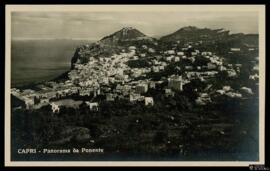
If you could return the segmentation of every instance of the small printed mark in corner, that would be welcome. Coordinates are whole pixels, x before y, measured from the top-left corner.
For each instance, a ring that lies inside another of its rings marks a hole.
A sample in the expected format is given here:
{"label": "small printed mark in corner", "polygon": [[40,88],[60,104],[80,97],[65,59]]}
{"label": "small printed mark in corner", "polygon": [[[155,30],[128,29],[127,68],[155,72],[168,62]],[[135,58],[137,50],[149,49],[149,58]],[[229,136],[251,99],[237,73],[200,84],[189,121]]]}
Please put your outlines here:
{"label": "small printed mark in corner", "polygon": [[269,171],[270,169],[269,167],[265,167],[265,165],[249,165],[249,170],[264,170]]}

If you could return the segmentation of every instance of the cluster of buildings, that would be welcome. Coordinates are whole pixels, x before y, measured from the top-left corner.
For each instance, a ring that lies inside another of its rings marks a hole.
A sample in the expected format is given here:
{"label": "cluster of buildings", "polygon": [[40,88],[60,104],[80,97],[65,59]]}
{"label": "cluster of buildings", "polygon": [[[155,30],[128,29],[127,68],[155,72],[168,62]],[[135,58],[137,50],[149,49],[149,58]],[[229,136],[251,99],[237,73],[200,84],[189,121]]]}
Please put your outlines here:
{"label": "cluster of buildings", "polygon": [[[153,106],[155,99],[147,94],[150,89],[154,89],[160,85],[166,83],[167,85],[162,90],[166,97],[173,97],[177,91],[183,91],[183,86],[194,79],[199,79],[205,83],[210,78],[215,77],[219,72],[223,71],[227,73],[229,77],[237,77],[241,69],[242,64],[225,64],[224,59],[211,52],[201,52],[195,49],[190,45],[179,50],[171,49],[159,52],[152,47],[148,47],[143,44],[141,48],[146,52],[137,51],[137,47],[131,46],[124,50],[119,54],[115,54],[110,57],[93,57],[89,54],[89,59],[87,63],[83,64],[78,63],[74,65],[74,69],[70,71],[68,75],[69,79],[64,82],[57,83],[55,82],[48,82],[39,86],[40,91],[28,90],[21,91],[17,89],[12,89],[12,95],[23,101],[27,109],[36,108],[50,104],[54,112],[59,112],[59,106],[54,103],[55,100],[67,97],[74,95],[84,97],[92,97],[86,102],[90,110],[98,110],[98,102],[92,101],[95,97],[103,95],[106,101],[114,101],[117,99],[126,99],[133,103],[142,102],[147,106]],[[183,71],[181,75],[177,74],[173,74],[161,80],[155,81],[146,78],[146,74],[163,72],[170,64],[181,64],[181,61],[189,62],[189,65],[181,66],[177,66],[178,71]],[[216,90],[217,94],[229,96],[233,98],[241,98],[242,94],[234,91],[225,86],[220,90]],[[147,59],[150,67],[132,68],[128,65],[128,61],[133,60],[139,60],[142,59]],[[199,92],[199,96],[196,100],[197,104],[203,105],[212,101],[210,95],[207,91]],[[199,57],[205,61],[209,61],[203,65],[197,65]],[[242,91],[250,94],[253,92],[247,87],[243,87]],[[259,75],[250,75],[250,79],[256,80]]]}

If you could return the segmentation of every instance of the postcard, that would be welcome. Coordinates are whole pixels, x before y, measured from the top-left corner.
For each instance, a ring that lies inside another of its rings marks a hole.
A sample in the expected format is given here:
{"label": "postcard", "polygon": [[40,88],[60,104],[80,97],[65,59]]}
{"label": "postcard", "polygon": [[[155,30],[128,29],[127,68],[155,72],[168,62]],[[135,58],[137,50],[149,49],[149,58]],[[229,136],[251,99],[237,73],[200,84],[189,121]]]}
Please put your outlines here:
{"label": "postcard", "polygon": [[6,5],[5,104],[5,166],[248,166],[254,164],[264,164],[265,72],[265,5],[260,5]]}

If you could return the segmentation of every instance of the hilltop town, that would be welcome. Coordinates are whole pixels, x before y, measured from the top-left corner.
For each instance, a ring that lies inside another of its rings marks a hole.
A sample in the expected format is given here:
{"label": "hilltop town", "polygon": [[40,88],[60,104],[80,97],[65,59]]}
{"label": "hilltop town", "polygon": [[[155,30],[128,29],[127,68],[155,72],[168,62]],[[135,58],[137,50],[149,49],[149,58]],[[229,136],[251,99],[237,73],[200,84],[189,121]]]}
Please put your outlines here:
{"label": "hilltop town", "polygon": [[[17,89],[12,89],[12,94],[22,100],[23,100],[27,109],[38,108],[44,105],[51,104],[58,99],[73,96],[83,97],[88,96],[89,104],[98,105],[95,101],[96,96],[101,96],[108,101],[113,101],[116,99],[127,99],[131,102],[144,101],[146,105],[154,105],[154,99],[146,95],[149,89],[156,89],[157,86],[163,92],[165,96],[173,96],[176,91],[183,91],[183,87],[193,80],[197,79],[208,85],[206,90],[198,91],[197,105],[202,105],[211,101],[211,96],[225,95],[234,98],[242,98],[247,95],[252,95],[254,90],[244,85],[238,89],[234,89],[229,85],[225,85],[213,88],[214,84],[208,83],[208,80],[215,77],[220,73],[226,74],[228,78],[236,78],[240,74],[242,65],[241,63],[227,63],[224,58],[215,54],[215,52],[201,51],[195,48],[203,42],[189,42],[179,47],[180,41],[176,41],[171,48],[165,49],[160,49],[157,41],[151,41],[149,46],[142,44],[139,46],[126,46],[119,50],[119,52],[110,56],[102,56],[95,57],[91,56],[91,46],[87,45],[80,47],[78,53],[80,57],[75,63],[73,68],[68,74],[68,79],[62,82],[55,82],[51,81],[37,86],[42,90],[38,91],[28,89],[21,91]],[[258,81],[258,58],[254,58],[254,64],[253,69],[249,77],[250,80]],[[231,54],[243,53],[239,47],[231,47],[228,53]],[[133,30],[133,28],[124,28],[120,35],[128,34],[128,30]],[[246,52],[252,52],[258,50],[253,47],[249,47]],[[105,39],[105,44],[115,41]],[[176,72],[168,72],[169,68],[173,68]],[[158,79],[151,75],[160,76]],[[98,45],[103,42],[102,40],[96,44]],[[80,61],[83,59],[87,61]]]}
{"label": "hilltop town", "polygon": [[[74,108],[71,110],[82,110],[90,115],[104,115],[111,111],[110,118],[114,119],[113,113],[119,113],[122,104],[125,111],[131,110],[137,106],[142,106],[143,110],[138,112],[136,116],[142,115],[134,120],[134,124],[144,123],[144,120],[151,123],[151,119],[144,119],[144,112],[153,113],[158,113],[157,118],[164,110],[171,114],[164,113],[163,122],[168,122],[167,126],[173,130],[191,130],[189,121],[199,123],[203,132],[203,121],[217,125],[213,129],[215,135],[226,136],[233,128],[231,119],[228,124],[219,124],[226,121],[214,113],[209,119],[204,113],[213,113],[220,110],[225,114],[235,109],[228,104],[233,104],[237,107],[249,100],[258,99],[258,81],[259,77],[258,64],[258,46],[254,35],[232,34],[225,30],[200,29],[195,27],[185,27],[170,35],[157,39],[149,37],[132,27],[126,27],[106,37],[95,43],[83,45],[78,47],[71,61],[71,70],[60,78],[37,85],[32,89],[24,89],[12,88],[11,93],[16,100],[13,107],[13,111],[37,111],[48,109],[53,117],[59,117],[67,112],[67,108]],[[92,144],[108,134],[122,134],[126,128],[107,128],[103,130],[95,123],[95,130],[92,125],[76,140],[92,139]],[[179,140],[173,132],[170,139],[166,134],[166,144],[173,144],[174,140],[181,143],[174,146],[184,154],[187,140]],[[66,143],[70,141],[61,139],[48,140],[57,144]],[[156,126],[147,127],[145,131],[161,129],[158,121]],[[191,114],[180,114],[186,112],[197,113],[194,120],[190,119]],[[148,136],[152,139],[162,137],[163,133]],[[82,124],[76,125],[72,124],[74,129],[84,129]],[[121,151],[121,147],[110,147],[113,149]],[[242,130],[241,134],[246,134],[247,130]],[[127,120],[118,123],[127,124]],[[93,132],[100,129],[101,133]],[[154,118],[153,122],[160,119]],[[125,149],[129,149],[129,143]]]}

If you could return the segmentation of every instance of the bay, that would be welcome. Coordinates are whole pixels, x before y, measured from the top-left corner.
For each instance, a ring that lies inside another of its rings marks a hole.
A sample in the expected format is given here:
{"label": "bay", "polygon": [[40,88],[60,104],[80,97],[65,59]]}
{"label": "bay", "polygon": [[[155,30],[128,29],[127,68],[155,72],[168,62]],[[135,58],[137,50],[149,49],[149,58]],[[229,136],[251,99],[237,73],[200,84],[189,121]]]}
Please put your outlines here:
{"label": "bay", "polygon": [[11,87],[17,87],[24,86],[29,84],[36,83],[53,79],[57,77],[63,73],[69,70],[71,65],[71,59],[77,47],[83,44],[90,43],[94,41],[81,40],[65,39],[53,39],[51,40],[12,40],[11,45]]}

